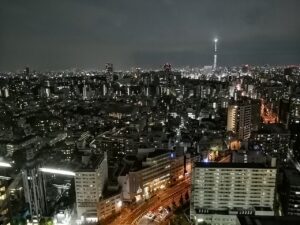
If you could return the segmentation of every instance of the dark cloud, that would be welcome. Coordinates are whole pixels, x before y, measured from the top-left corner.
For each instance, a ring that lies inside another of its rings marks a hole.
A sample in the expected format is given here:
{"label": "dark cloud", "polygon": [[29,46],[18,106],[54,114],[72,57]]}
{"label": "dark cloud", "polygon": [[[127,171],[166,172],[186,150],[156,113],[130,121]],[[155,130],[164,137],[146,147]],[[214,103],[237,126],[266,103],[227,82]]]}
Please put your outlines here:
{"label": "dark cloud", "polygon": [[73,67],[94,68],[102,68],[105,62],[110,61],[114,63],[116,68],[128,68],[132,66],[161,66],[166,60],[176,65],[202,65],[212,63],[212,38],[218,36],[220,40],[220,53],[219,62],[223,65],[228,65],[248,63],[263,64],[276,64],[299,63],[300,53],[300,15],[298,11],[300,4],[300,0],[223,0],[150,0],[128,0],[124,1],[100,0],[2,0],[0,8],[0,70],[13,70],[21,68],[25,65],[41,70],[48,69],[61,69]]}

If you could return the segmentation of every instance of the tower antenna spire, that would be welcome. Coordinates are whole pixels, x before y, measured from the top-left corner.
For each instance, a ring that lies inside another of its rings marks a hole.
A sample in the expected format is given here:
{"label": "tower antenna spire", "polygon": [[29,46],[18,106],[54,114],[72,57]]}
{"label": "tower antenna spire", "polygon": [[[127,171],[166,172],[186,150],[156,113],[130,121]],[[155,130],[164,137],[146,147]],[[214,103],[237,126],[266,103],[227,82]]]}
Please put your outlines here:
{"label": "tower antenna spire", "polygon": [[214,60],[213,67],[213,71],[215,71],[217,66],[217,46],[218,40],[216,37],[214,40]]}

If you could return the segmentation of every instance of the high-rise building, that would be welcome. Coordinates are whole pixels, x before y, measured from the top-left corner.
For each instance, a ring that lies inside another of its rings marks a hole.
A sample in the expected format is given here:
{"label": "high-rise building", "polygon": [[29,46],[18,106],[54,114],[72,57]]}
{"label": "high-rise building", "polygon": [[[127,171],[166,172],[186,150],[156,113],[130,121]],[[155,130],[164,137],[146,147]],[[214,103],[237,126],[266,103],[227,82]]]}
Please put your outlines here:
{"label": "high-rise building", "polygon": [[107,157],[106,153],[103,155],[95,155],[83,156],[82,161],[82,167],[76,172],[75,179],[75,187],[76,197],[77,213],[78,219],[84,217],[89,214],[93,214],[96,218],[97,214],[97,205],[99,200],[102,196],[106,181],[107,181],[108,174]]}
{"label": "high-rise building", "polygon": [[296,93],[290,98],[289,113],[289,128],[291,132],[291,146],[293,150],[293,152],[295,156],[298,161],[300,160],[300,93]]}
{"label": "high-rise building", "polygon": [[44,175],[39,169],[41,166],[41,162],[36,158],[37,150],[36,148],[30,148],[26,150],[26,164],[22,171],[22,176],[24,192],[25,200],[26,204],[28,204],[29,212],[31,216],[43,216],[47,214],[48,210],[47,211],[46,188],[46,184]]}
{"label": "high-rise building", "polygon": [[171,64],[167,63],[165,65],[164,63],[163,70],[167,73],[171,72]]}
{"label": "high-rise building", "polygon": [[194,166],[192,174],[192,190],[190,208],[190,215],[192,220],[196,223],[205,221],[212,225],[221,224],[236,224],[236,214],[253,214],[274,215],[273,208],[274,198],[275,194],[276,176],[277,171],[275,167],[266,166],[266,164],[252,163],[209,163],[197,162]]}
{"label": "high-rise building", "polygon": [[105,72],[108,73],[113,73],[113,64],[111,63],[106,63],[105,68]]}
{"label": "high-rise building", "polygon": [[113,81],[113,75],[114,73],[113,68],[113,64],[111,63],[106,63],[105,67],[105,71],[106,81],[110,83],[111,82]]}
{"label": "high-rise building", "polygon": [[28,76],[30,71],[29,67],[25,67],[24,71],[24,75]]}
{"label": "high-rise building", "polygon": [[227,131],[229,131],[233,133],[239,139],[244,140],[250,138],[251,132],[253,130],[257,130],[258,128],[260,118],[259,117],[259,103],[256,102],[258,101],[252,101],[248,100],[246,101],[240,101],[232,103],[228,106],[227,125]]}
{"label": "high-rise building", "polygon": [[240,215],[242,216],[238,216],[238,225],[271,225],[269,224],[276,225],[284,225],[282,224],[291,225],[296,225],[300,224],[300,218],[295,216],[250,216]]}
{"label": "high-rise building", "polygon": [[260,100],[257,100],[251,99],[251,131],[257,131],[259,128],[261,122],[260,111],[261,107],[261,103]]}
{"label": "high-rise building", "polygon": [[1,179],[0,182],[0,214],[1,212],[0,222],[3,224],[8,224],[9,222],[9,214],[11,214],[12,209],[8,206],[10,206],[9,198],[11,197],[9,191],[9,185],[8,180]]}
{"label": "high-rise building", "polygon": [[45,179],[43,173],[40,172],[38,166],[40,165],[35,162],[30,162],[32,163],[27,163],[26,167],[22,171],[23,185],[24,189],[25,201],[28,205],[29,207],[29,211],[31,216],[42,216],[47,214],[46,188]]}
{"label": "high-rise building", "polygon": [[10,88],[6,87],[4,89],[4,97],[7,98],[10,96],[9,93],[9,89]]}
{"label": "high-rise building", "polygon": [[290,105],[288,100],[282,99],[281,98],[279,105],[279,112],[278,114],[279,122],[283,124],[287,127],[288,127],[289,119],[289,105]]}
{"label": "high-rise building", "polygon": [[289,107],[290,116],[289,114],[290,124],[296,123],[294,124],[300,124],[300,95],[299,95],[292,97],[290,100],[290,109]]}
{"label": "high-rise building", "polygon": [[263,152],[273,157],[277,158],[279,162],[285,162],[289,148],[290,137],[290,133],[289,130],[285,129],[284,125],[282,124],[263,124],[258,131],[253,132],[251,136],[250,141],[253,145],[253,149]]}
{"label": "high-rise building", "polygon": [[84,85],[82,90],[82,94],[83,100],[86,100],[87,98],[87,85]]}
{"label": "high-rise building", "polygon": [[284,186],[282,206],[283,211],[284,215],[289,216],[300,216],[300,172],[294,169],[286,169],[284,172],[284,178],[283,180]]}

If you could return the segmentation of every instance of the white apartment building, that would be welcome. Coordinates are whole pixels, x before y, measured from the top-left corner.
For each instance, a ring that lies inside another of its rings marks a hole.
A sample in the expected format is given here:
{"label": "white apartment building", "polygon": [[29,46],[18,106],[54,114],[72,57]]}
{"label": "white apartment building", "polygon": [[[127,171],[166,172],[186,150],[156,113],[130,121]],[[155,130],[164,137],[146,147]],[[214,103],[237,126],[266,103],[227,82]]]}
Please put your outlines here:
{"label": "white apartment building", "polygon": [[165,188],[168,184],[169,181],[170,183],[171,171],[171,163],[170,158],[172,157],[172,153],[169,152],[161,154],[160,152],[151,152],[147,157],[145,162],[143,162],[143,166],[144,168],[138,171],[141,181],[141,188],[143,192],[143,198],[148,198],[153,194],[150,194],[156,191],[156,190]]}
{"label": "white apartment building", "polygon": [[103,191],[108,175],[107,157],[106,154],[102,155],[94,155],[84,158],[83,167],[79,169],[76,173],[75,180],[76,202],[77,208],[77,214],[78,218],[83,218],[86,214],[90,214],[88,215],[94,214],[97,218],[97,204],[102,196]]}
{"label": "white apartment building", "polygon": [[[273,210],[273,206],[275,194],[276,177],[277,169],[273,167],[267,167],[263,164],[251,163],[208,163],[196,162],[192,174],[192,185],[191,204],[190,208],[191,219],[197,222],[205,221],[213,225],[220,224],[234,225],[236,221],[233,215],[240,214],[257,214],[262,211],[267,213],[269,215]],[[212,216],[215,214],[221,216]],[[213,222],[217,218],[217,222]],[[219,221],[224,220],[222,223]]]}
{"label": "white apartment building", "polygon": [[123,204],[123,203],[120,192],[117,194],[116,194],[101,200],[102,201],[99,201],[97,210],[98,212],[98,220],[100,221],[121,211]]}
{"label": "white apartment building", "polygon": [[156,151],[150,152],[146,158],[139,167],[134,168],[128,173],[123,177],[119,177],[120,182],[123,190],[123,199],[126,201],[138,201],[142,199],[148,199],[157,191],[165,188],[172,183],[184,178],[185,172],[190,173],[191,167],[190,158],[188,155],[186,162],[184,160],[184,156],[176,156],[176,153],[171,151],[166,150],[162,151]]}

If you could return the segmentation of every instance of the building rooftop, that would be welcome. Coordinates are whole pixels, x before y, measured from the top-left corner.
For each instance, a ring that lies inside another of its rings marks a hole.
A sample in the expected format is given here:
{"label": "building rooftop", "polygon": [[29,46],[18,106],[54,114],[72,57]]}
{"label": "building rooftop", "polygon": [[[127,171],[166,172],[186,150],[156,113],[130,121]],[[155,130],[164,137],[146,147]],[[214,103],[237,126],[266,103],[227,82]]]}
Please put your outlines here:
{"label": "building rooftop", "polygon": [[104,159],[104,155],[96,154],[98,155],[93,154],[89,156],[82,156],[84,157],[88,157],[88,160],[87,158],[86,163],[81,163],[81,167],[78,170],[78,172],[89,172],[94,171],[103,160]]}
{"label": "building rooftop", "polygon": [[148,153],[147,158],[155,158],[156,157],[170,152],[170,150],[158,149],[155,150],[155,151]]}
{"label": "building rooftop", "polygon": [[265,124],[256,132],[259,134],[271,134],[276,133],[274,134],[281,133],[288,133],[290,132],[286,129],[285,128],[283,124]]}
{"label": "building rooftop", "polygon": [[259,163],[221,163],[207,162],[209,163],[203,162],[196,162],[195,165],[195,167],[210,168],[254,168],[267,169],[272,168],[265,164]]}
{"label": "building rooftop", "polygon": [[300,223],[300,217],[292,216],[280,216],[282,217],[276,216],[238,216],[239,223],[242,225],[281,225],[285,224],[290,225],[299,225]]}
{"label": "building rooftop", "polygon": [[300,172],[295,169],[286,169],[285,171],[284,169],[284,174],[289,184],[297,186],[300,186]]}
{"label": "building rooftop", "polygon": [[263,152],[259,151],[245,151],[242,150],[238,151],[231,151],[232,155],[232,162],[235,163],[257,163],[261,164],[262,163],[266,163],[267,161],[267,157]]}

